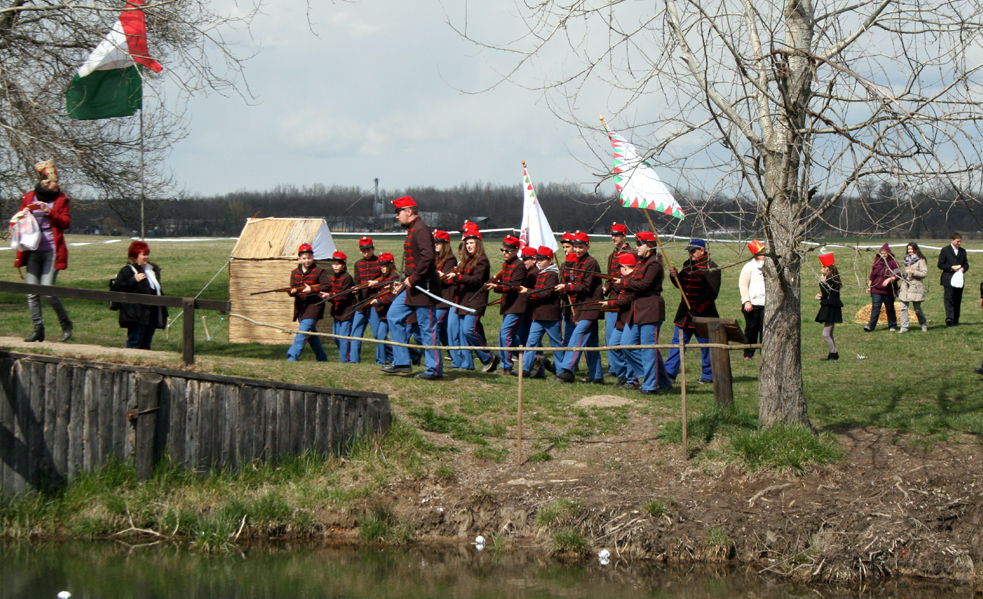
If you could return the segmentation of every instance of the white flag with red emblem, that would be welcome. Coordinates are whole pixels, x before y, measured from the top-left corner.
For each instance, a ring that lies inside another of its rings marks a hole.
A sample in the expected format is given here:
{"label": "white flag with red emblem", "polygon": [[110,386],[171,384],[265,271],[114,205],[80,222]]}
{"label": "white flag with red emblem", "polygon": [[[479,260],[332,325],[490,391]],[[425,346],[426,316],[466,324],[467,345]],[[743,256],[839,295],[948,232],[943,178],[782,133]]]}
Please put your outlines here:
{"label": "white flag with red emblem", "polygon": [[519,237],[520,241],[520,247],[531,246],[536,249],[544,245],[555,251],[559,248],[554,234],[548,222],[537,197],[526,166],[523,161],[523,181],[524,205]]}

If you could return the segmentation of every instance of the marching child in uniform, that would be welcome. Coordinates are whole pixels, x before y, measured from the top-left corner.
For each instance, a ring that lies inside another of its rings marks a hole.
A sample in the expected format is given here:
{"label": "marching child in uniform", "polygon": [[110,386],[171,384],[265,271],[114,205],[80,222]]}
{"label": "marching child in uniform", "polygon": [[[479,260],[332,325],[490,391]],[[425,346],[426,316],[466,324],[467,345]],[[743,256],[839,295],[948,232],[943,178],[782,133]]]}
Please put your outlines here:
{"label": "marching child in uniform", "polygon": [[[331,315],[334,320],[332,333],[336,335],[351,336],[352,325],[354,317],[353,307],[355,298],[352,292],[337,295],[354,286],[353,278],[348,274],[346,266],[347,257],[342,251],[337,251],[332,255],[331,262],[333,274],[330,280],[330,291],[322,291],[321,296],[326,298],[330,295],[336,295],[331,300]],[[334,339],[339,351],[339,362],[346,363],[350,361],[349,352],[350,341],[346,339]]]}
{"label": "marching child in uniform", "polygon": [[328,273],[315,264],[312,246],[305,243],[298,247],[299,266],[291,272],[289,295],[294,296],[294,309],[293,320],[299,322],[299,331],[287,353],[287,361],[297,361],[306,343],[309,343],[315,355],[318,362],[328,361],[319,337],[304,333],[316,331],[318,322],[324,315],[324,303],[320,301],[319,290],[325,288],[329,285]]}

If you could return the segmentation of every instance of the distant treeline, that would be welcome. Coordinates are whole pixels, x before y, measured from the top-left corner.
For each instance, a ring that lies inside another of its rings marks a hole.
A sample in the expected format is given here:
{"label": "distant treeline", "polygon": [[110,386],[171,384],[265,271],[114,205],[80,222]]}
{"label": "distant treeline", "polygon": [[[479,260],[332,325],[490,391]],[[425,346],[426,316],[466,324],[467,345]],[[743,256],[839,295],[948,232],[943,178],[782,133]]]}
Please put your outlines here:
{"label": "distant treeline", "polygon": [[[183,197],[179,199],[155,199],[144,202],[147,236],[237,236],[248,217],[323,217],[333,231],[396,230],[389,200],[402,195],[413,195],[431,226],[458,231],[465,219],[475,220],[484,228],[518,227],[521,222],[523,199],[517,185],[487,185],[458,186],[450,189],[419,188],[380,191],[378,203],[372,191],[353,187],[283,186],[267,191],[238,191],[215,197]],[[983,238],[983,207],[977,197],[953,192],[900,197],[890,186],[882,185],[858,197],[842,198],[811,225],[808,234],[812,238],[866,236],[913,238],[946,238],[952,230],[958,230],[968,238]],[[613,221],[625,222],[632,231],[650,228],[642,211],[623,208],[613,196],[603,196],[569,184],[546,184],[537,186],[537,196],[554,232],[580,229],[592,233],[606,233]],[[708,197],[678,193],[677,197],[688,217],[683,222],[662,214],[649,213],[660,232],[694,237],[711,233],[743,237],[756,236],[762,229],[755,203],[745,198]],[[72,232],[130,235],[140,231],[140,202],[136,200],[88,200],[75,198],[72,207]],[[4,200],[5,215],[16,211],[17,200]],[[814,206],[823,201],[821,195],[810,199]]]}

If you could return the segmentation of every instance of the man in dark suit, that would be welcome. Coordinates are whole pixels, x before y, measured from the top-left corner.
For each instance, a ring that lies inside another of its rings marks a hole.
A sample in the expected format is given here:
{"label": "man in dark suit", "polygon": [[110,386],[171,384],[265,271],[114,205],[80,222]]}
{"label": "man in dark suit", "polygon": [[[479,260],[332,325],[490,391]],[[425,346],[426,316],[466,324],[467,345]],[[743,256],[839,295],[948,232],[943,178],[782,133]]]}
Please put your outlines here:
{"label": "man in dark suit", "polygon": [[961,249],[961,235],[957,232],[952,232],[950,245],[943,248],[940,253],[938,260],[938,268],[942,271],[940,283],[943,287],[944,295],[945,318],[946,326],[956,326],[959,322],[963,282],[957,280],[957,285],[953,285],[953,277],[957,272],[961,273],[960,278],[964,277],[969,268],[967,252]]}

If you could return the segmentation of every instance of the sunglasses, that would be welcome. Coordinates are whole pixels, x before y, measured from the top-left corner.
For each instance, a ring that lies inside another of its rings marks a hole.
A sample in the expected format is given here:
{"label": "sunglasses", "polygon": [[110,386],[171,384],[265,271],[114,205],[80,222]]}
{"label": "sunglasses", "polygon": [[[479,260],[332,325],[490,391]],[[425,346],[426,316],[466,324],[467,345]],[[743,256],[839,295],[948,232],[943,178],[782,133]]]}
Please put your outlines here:
{"label": "sunglasses", "polygon": [[502,248],[499,250],[503,253],[511,253],[516,251],[518,250],[506,248]]}

